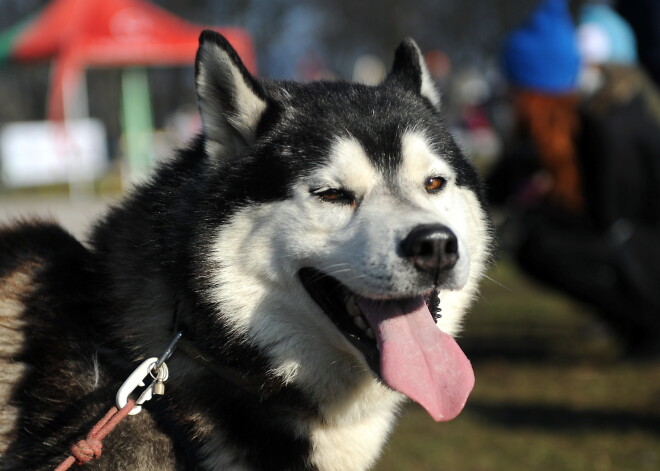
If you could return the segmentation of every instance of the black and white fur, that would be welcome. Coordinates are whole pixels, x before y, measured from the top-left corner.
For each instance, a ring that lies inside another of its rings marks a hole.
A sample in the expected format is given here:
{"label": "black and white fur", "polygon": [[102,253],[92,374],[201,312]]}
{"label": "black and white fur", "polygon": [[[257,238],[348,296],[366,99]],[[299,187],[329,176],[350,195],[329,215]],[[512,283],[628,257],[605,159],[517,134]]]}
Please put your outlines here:
{"label": "black and white fur", "polygon": [[[97,224],[86,247],[52,222],[22,222],[0,230],[0,469],[50,470],[68,454],[68,450],[112,404],[118,387],[140,360],[160,354],[178,328],[191,349],[177,351],[168,363],[170,374],[165,395],[146,404],[141,414],[127,418],[105,441],[103,457],[87,466],[91,470],[364,470],[374,465],[405,397],[384,385],[365,357],[321,308],[302,284],[300,270],[310,267],[361,296],[376,299],[404,298],[439,289],[443,314],[437,325],[450,335],[458,332],[464,311],[475,293],[488,254],[489,224],[482,205],[478,176],[448,134],[440,114],[440,100],[415,43],[406,39],[397,50],[393,69],[384,82],[376,87],[340,82],[293,83],[262,80],[251,76],[226,40],[214,32],[203,32],[196,62],[196,85],[204,132]],[[456,236],[458,256],[456,264],[431,280],[399,247],[414,228],[425,225],[446,227]],[[239,373],[250,387],[241,387],[217,372],[213,364]],[[441,191],[431,192],[423,185],[431,176],[442,183]]]}

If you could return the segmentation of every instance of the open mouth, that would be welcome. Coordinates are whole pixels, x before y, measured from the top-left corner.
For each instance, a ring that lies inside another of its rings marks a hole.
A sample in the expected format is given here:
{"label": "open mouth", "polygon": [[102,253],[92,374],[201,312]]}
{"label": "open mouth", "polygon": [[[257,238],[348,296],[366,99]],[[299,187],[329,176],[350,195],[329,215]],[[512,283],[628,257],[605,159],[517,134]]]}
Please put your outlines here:
{"label": "open mouth", "polygon": [[304,268],[299,271],[301,281],[311,296],[339,330],[364,356],[368,364],[387,386],[402,393],[423,406],[435,420],[451,420],[461,411],[474,384],[474,375],[469,361],[453,338],[439,329],[431,312],[437,312],[437,294],[433,291],[424,296],[402,299],[368,299],[353,293],[337,280],[313,268]]}
{"label": "open mouth", "polygon": [[[358,301],[361,298],[336,279],[313,268],[306,267],[299,270],[299,277],[303,285],[314,300],[322,309],[338,329],[365,357],[370,367],[376,374],[380,375],[380,358],[376,336]],[[425,295],[424,299],[434,324],[440,316],[440,299],[436,290],[432,290]]]}
{"label": "open mouth", "polygon": [[355,295],[336,279],[313,268],[302,268],[298,273],[302,283],[312,298],[321,308],[338,329],[365,357],[368,364],[373,371],[380,375],[380,360],[374,333],[359,307]]}

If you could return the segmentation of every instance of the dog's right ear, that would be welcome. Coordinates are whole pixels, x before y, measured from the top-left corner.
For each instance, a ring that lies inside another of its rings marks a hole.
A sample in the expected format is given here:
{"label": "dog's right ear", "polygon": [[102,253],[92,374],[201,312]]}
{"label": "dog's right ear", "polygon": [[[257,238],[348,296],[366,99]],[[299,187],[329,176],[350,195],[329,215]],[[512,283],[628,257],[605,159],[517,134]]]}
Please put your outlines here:
{"label": "dog's right ear", "polygon": [[245,67],[235,50],[223,36],[214,31],[207,30],[202,32],[199,40],[200,44],[197,53],[195,67],[195,80],[198,103],[202,119],[204,133],[206,137],[206,150],[211,156],[224,157],[254,143],[258,124],[267,107],[267,103],[263,89]]}

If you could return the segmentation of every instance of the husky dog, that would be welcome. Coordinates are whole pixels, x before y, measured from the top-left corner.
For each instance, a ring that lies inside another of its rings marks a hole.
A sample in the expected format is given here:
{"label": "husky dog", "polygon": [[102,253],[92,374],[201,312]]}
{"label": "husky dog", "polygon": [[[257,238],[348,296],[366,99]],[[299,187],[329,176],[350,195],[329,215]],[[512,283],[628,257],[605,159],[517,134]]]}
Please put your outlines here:
{"label": "husky dog", "polygon": [[489,221],[483,208],[478,175],[451,138],[440,115],[440,99],[414,41],[405,39],[397,50],[392,70],[378,87],[338,82],[295,83],[253,78],[228,42],[214,31],[201,33],[195,76],[203,133],[98,222],[85,246],[53,222],[21,222],[0,231],[0,450],[2,469],[50,470],[113,404],[116,390],[141,361],[161,354],[177,331],[184,334],[168,364],[166,393],[144,404],[142,413],[127,417],[104,441],[103,456],[88,465],[91,470],[363,470],[373,467],[407,397],[419,403],[437,420],[448,420],[459,414],[474,383],[471,365],[453,339],[484,269],[490,240]]}

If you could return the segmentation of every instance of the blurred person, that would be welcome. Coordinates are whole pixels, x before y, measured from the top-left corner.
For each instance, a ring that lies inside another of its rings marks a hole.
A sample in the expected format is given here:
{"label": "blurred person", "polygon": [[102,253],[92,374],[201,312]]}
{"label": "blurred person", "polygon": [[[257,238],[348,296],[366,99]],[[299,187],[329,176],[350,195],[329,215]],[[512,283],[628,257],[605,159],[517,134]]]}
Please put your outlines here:
{"label": "blurred person", "polygon": [[511,102],[514,109],[516,123],[513,135],[507,144],[503,159],[489,177],[490,199],[496,204],[513,200],[514,204],[524,208],[537,207],[542,203],[545,208],[563,213],[579,213],[582,207],[582,200],[573,138],[577,130],[577,99],[576,88],[580,62],[575,35],[575,29],[565,0],[543,0],[521,26],[508,35],[504,43],[502,61],[505,74],[511,86]]}
{"label": "blurred person", "polygon": [[602,239],[610,251],[599,261],[612,273],[611,288],[612,303],[606,304],[606,310],[616,328],[626,334],[629,350],[640,353],[660,351],[660,219],[660,93],[638,62],[636,38],[628,23],[606,4],[587,4],[582,8],[578,33],[580,47],[585,64],[585,75],[592,78],[582,80],[584,99],[581,109],[581,129],[578,147],[582,169],[586,207],[595,243]]}
{"label": "blurred person", "polygon": [[580,221],[572,224],[560,224],[546,217],[527,217],[526,232],[518,249],[518,260],[526,271],[541,280],[597,308],[600,315],[624,343],[626,353],[641,355],[660,352],[660,294],[658,288],[660,277],[660,195],[660,103],[657,92],[636,64],[635,37],[628,25],[606,5],[589,4],[582,8],[577,36],[585,67],[579,82],[583,96],[577,116],[574,151],[579,160],[580,190],[583,197],[583,209]]}
{"label": "blurred person", "polygon": [[581,108],[581,127],[580,152],[589,214],[596,226],[603,228],[612,224],[621,217],[653,224],[660,222],[660,186],[657,194],[651,186],[659,180],[646,180],[655,177],[656,166],[660,163],[660,95],[654,84],[638,64],[634,32],[623,19],[606,5],[588,4],[582,8],[578,31],[579,45],[585,65],[580,84],[584,98]]}

